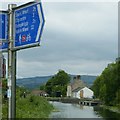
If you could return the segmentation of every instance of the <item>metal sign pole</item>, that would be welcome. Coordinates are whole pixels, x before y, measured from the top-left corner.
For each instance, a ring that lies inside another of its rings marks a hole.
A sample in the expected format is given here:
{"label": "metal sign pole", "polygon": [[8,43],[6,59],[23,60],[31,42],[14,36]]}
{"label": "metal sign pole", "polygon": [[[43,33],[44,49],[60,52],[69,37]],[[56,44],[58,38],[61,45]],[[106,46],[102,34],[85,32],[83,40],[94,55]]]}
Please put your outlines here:
{"label": "metal sign pole", "polygon": [[11,91],[12,97],[12,102],[11,100],[12,104],[11,102],[12,106],[11,110],[12,114],[12,118],[15,118],[16,116],[16,51],[13,51],[13,55],[12,64],[13,68],[12,75],[12,87]]}
{"label": "metal sign pole", "polygon": [[16,102],[15,98],[16,84],[15,85],[16,81],[16,52],[14,51],[12,51],[12,49],[14,45],[14,39],[13,41],[14,37],[14,26],[13,28],[14,24],[13,26],[14,20],[14,16],[12,8],[16,7],[16,4],[9,4],[8,7],[9,14],[8,21],[8,37],[9,41],[8,50],[8,94],[9,104],[8,113],[8,117],[9,119],[14,118],[15,118],[16,110]]}

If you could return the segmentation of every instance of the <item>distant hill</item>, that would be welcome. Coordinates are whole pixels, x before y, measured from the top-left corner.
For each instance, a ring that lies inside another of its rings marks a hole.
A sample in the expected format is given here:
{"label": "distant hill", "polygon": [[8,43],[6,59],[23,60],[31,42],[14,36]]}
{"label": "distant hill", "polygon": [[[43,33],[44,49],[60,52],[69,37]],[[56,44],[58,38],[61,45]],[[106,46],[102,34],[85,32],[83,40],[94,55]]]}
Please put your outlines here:
{"label": "distant hill", "polygon": [[[17,79],[16,84],[19,86],[23,86],[27,88],[32,89],[39,88],[39,86],[46,83],[52,76],[38,76],[40,77],[35,77],[25,78]],[[87,84],[89,85],[87,86],[91,86],[96,78],[98,76],[85,75],[81,75],[81,80],[82,80]],[[74,76],[77,76],[75,75],[70,75],[71,79],[72,82]]]}
{"label": "distant hill", "polygon": [[19,86],[21,86],[31,89],[37,88],[41,85],[46,83],[52,76],[41,76],[43,77],[39,76],[41,77],[35,77],[25,78],[17,79],[16,85],[17,84]]}

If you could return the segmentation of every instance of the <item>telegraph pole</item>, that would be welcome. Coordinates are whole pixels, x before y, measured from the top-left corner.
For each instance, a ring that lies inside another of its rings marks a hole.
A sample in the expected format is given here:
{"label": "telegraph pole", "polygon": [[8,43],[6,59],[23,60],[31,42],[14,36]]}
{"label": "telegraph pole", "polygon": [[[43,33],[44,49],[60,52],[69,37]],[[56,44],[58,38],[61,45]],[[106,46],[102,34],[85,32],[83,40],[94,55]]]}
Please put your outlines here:
{"label": "telegraph pole", "polygon": [[18,5],[14,4],[9,4],[8,7],[8,12],[9,10],[8,15],[8,41],[9,39],[8,43],[9,41],[8,46],[8,97],[9,101],[8,105],[9,103],[8,107],[9,105],[8,109],[9,107],[8,112],[8,118],[10,119],[15,118],[16,114],[16,96],[15,98],[16,94],[16,51],[12,51],[12,50],[14,46],[14,13],[12,9]]}

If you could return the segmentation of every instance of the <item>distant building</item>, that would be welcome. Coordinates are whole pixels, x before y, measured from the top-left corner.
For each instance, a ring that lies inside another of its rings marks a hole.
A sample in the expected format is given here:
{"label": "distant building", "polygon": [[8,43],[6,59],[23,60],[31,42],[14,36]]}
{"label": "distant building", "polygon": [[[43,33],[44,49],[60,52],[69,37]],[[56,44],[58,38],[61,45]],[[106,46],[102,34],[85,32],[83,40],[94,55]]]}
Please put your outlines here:
{"label": "distant building", "polygon": [[49,94],[42,90],[34,90],[33,89],[32,94],[38,96],[42,96],[47,97],[48,95]]}
{"label": "distant building", "polygon": [[79,88],[81,88],[81,89],[85,87],[87,85],[81,80],[79,79],[81,78],[80,75],[77,76],[73,78],[73,82],[68,84],[67,89],[67,97],[73,97],[74,95],[74,91]]}
{"label": "distant building", "polygon": [[2,54],[0,54],[0,78],[6,78],[6,60]]}

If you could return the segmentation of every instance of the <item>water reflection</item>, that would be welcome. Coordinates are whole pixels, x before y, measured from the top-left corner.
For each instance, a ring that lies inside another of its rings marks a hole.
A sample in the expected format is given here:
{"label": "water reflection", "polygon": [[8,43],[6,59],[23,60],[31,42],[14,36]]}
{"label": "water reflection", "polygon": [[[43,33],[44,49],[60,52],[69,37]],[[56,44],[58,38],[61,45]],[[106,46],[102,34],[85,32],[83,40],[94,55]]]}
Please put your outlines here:
{"label": "water reflection", "polygon": [[93,107],[89,106],[83,106],[76,104],[71,104],[56,102],[49,102],[52,104],[60,111],[58,112],[52,112],[52,114],[48,117],[53,118],[102,118],[98,120],[120,120],[120,114],[112,112],[108,110],[101,108],[98,106]]}
{"label": "water reflection", "polygon": [[50,118],[102,118],[97,114],[95,113],[93,107],[87,106],[82,106],[75,104],[69,104],[57,102],[51,102],[58,110],[59,108],[59,112],[52,112],[52,115],[51,113]]}

